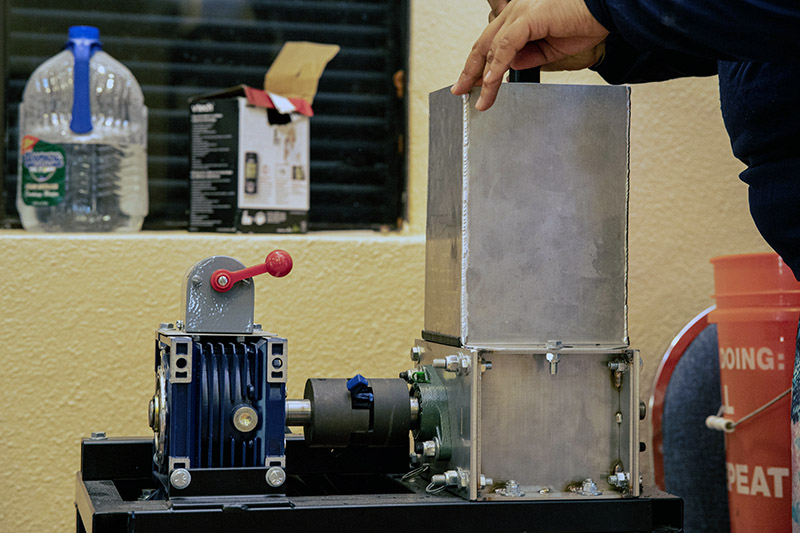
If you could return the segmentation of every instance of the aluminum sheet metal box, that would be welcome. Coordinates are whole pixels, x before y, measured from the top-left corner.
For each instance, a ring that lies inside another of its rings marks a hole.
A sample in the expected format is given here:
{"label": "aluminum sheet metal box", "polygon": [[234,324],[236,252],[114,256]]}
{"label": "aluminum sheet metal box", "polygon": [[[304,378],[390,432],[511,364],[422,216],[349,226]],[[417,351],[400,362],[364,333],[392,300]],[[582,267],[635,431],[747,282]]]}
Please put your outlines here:
{"label": "aluminum sheet metal box", "polygon": [[[426,264],[425,329],[415,348],[419,365],[444,389],[448,407],[437,436],[452,453],[431,466],[431,471],[460,480],[447,488],[471,500],[636,497],[639,493],[640,355],[629,348],[626,307],[629,116],[629,89],[625,87],[530,84],[503,84],[493,107],[484,113],[473,109],[478,89],[463,97],[453,96],[447,88],[431,94]],[[450,369],[449,359],[460,361]]]}
{"label": "aluminum sheet metal box", "polygon": [[474,110],[477,90],[464,97],[455,97],[446,88],[430,94],[430,127],[425,306],[425,332],[459,339],[462,344],[473,346],[539,346],[556,339],[565,343],[616,347],[627,344],[626,283],[628,180],[629,88],[625,87],[532,84],[503,84],[493,107],[484,113]]}

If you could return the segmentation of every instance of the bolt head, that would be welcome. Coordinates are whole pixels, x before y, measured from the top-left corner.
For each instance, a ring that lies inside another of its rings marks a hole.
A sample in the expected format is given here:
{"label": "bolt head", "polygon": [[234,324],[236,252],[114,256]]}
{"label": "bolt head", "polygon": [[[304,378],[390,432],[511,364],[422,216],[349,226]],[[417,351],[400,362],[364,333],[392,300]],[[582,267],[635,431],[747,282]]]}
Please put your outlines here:
{"label": "bolt head", "polygon": [[426,457],[435,457],[438,451],[438,447],[436,442],[432,440],[423,442],[423,455]]}
{"label": "bolt head", "polygon": [[233,424],[236,429],[242,432],[247,433],[252,431],[258,426],[258,414],[251,406],[240,406],[233,412]]}
{"label": "bolt head", "polygon": [[421,358],[422,350],[422,348],[418,346],[415,346],[411,348],[410,353],[411,360],[415,362],[419,362]]}
{"label": "bolt head", "polygon": [[229,281],[228,277],[223,275],[218,277],[217,282],[220,286],[224,287],[228,285]]}
{"label": "bolt head", "polygon": [[266,474],[266,480],[269,485],[276,488],[281,486],[285,483],[286,479],[286,474],[284,469],[278,466],[274,466],[269,468]]}
{"label": "bolt head", "polygon": [[191,475],[189,471],[183,468],[178,468],[173,471],[170,475],[170,482],[173,487],[177,489],[183,489],[188,487],[191,482]]}

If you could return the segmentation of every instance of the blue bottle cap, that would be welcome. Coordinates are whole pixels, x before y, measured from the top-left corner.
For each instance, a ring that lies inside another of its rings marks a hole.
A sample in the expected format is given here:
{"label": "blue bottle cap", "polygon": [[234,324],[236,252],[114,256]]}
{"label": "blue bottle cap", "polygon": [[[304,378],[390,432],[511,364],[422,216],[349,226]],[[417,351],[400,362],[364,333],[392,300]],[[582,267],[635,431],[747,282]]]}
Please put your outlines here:
{"label": "blue bottle cap", "polygon": [[99,40],[99,30],[97,27],[89,26],[70,26],[68,33],[68,39],[80,39]]}

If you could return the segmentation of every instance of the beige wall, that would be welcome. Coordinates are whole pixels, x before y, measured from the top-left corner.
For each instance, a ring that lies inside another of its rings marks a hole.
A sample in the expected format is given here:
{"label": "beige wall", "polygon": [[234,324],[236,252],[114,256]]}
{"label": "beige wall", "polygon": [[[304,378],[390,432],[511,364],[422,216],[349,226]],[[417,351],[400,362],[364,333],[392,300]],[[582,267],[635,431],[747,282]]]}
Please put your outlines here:
{"label": "beige wall", "polygon": [[[152,334],[157,323],[177,319],[182,274],[197,260],[212,254],[230,255],[252,265],[271,248],[283,247],[295,255],[296,269],[288,278],[257,280],[256,317],[268,329],[288,337],[290,344],[290,396],[300,396],[306,376],[344,377],[356,373],[389,378],[407,365],[407,351],[422,326],[425,183],[427,171],[427,93],[454,82],[469,47],[484,25],[488,11],[483,0],[441,0],[437,2],[412,1],[411,55],[409,78],[409,222],[400,234],[343,233],[285,237],[232,237],[147,233],[131,236],[34,236],[19,232],[0,232],[0,341],[2,364],[0,375],[0,531],[67,531],[74,527],[74,473],[79,467],[79,440],[93,431],[106,430],[110,436],[149,435],[145,408],[153,389]],[[715,78],[635,87],[632,93],[629,310],[631,342],[645,357],[643,391],[648,395],[658,361],[675,333],[695,314],[712,303],[712,272],[707,260],[714,255],[766,250],[747,214],[746,187],[735,178],[741,166],[732,158],[720,117]],[[601,83],[590,73],[543,76],[547,83]]]}

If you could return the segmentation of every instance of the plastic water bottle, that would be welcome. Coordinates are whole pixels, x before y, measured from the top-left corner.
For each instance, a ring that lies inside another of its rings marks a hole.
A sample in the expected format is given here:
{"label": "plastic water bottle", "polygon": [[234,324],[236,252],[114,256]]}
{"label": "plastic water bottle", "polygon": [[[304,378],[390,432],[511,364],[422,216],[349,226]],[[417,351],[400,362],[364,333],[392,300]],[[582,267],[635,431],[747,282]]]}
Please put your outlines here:
{"label": "plastic water bottle", "polygon": [[17,195],[17,206],[23,227],[28,230],[89,232],[94,231],[135,231],[140,229],[148,210],[146,146],[147,138],[147,110],[141,88],[129,70],[102,50],[97,27],[72,26],[65,49],[39,66],[27,82],[20,107],[20,150]]}

